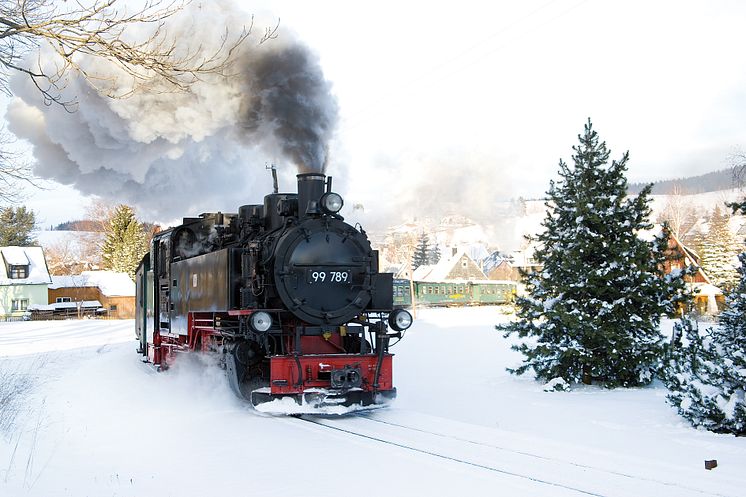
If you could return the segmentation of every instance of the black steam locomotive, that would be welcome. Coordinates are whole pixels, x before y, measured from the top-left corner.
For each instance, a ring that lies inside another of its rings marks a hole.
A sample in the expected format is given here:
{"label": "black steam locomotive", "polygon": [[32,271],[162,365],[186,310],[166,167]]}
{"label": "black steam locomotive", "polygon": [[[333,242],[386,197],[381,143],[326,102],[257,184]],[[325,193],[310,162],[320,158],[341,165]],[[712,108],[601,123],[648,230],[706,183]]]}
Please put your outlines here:
{"label": "black steam locomotive", "polygon": [[413,322],[408,311],[393,308],[392,274],[379,272],[378,253],[372,249],[365,232],[346,223],[338,213],[344,204],[340,195],[331,191],[331,179],[319,173],[298,174],[298,194],[276,193],[265,196],[263,205],[240,206],[238,214],[211,213],[184,219],[182,225],[155,234],[150,251],[143,259],[136,274],[137,296],[136,333],[140,341],[139,352],[160,369],[168,367],[180,353],[195,351],[219,353],[233,389],[255,406],[278,399],[290,398],[304,406],[368,406],[383,403],[397,394],[392,382],[392,356],[388,351],[391,338],[398,338]]}

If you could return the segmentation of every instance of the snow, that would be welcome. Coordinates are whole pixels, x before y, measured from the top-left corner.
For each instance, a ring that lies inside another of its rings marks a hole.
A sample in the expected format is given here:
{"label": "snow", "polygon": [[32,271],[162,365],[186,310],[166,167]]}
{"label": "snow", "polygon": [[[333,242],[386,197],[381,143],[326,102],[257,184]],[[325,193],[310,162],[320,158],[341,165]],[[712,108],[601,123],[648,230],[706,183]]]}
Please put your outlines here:
{"label": "snow", "polygon": [[5,247],[0,250],[7,264],[12,265],[27,265],[30,263],[28,258],[25,253],[25,249],[22,247]]}
{"label": "snow", "polygon": [[[504,368],[518,366],[521,356],[493,325],[508,318],[500,307],[419,310],[416,322],[395,348],[394,377],[399,397],[387,408],[346,417],[332,416],[301,419],[269,415],[251,409],[231,393],[222,371],[209,358],[185,357],[166,373],[157,373],[136,355],[132,321],[81,321],[0,323],[0,371],[26,371],[33,380],[15,429],[0,435],[0,496],[170,496],[241,495],[264,496],[347,496],[364,488],[388,496],[467,496],[646,495],[667,496],[742,495],[746,479],[746,444],[744,439],[693,429],[665,401],[666,390],[659,384],[644,388],[607,390],[594,386],[574,386],[570,392],[545,392],[542,384],[527,376],[511,376]],[[704,469],[704,460],[718,459],[718,467],[710,472]]]}

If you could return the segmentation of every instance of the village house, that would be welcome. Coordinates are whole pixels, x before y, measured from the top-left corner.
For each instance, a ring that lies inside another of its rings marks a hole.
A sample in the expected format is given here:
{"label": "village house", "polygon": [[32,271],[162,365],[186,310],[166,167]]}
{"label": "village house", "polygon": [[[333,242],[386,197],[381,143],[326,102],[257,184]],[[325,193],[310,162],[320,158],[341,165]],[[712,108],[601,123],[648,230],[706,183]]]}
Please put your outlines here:
{"label": "village house", "polygon": [[462,250],[450,258],[441,260],[438,264],[432,265],[424,265],[419,267],[414,271],[413,276],[414,281],[424,281],[439,282],[457,280],[483,280],[487,279],[485,275],[476,263],[466,252]]}
{"label": "village house", "polygon": [[0,319],[21,319],[30,305],[47,303],[47,286],[51,281],[43,251],[41,247],[23,247],[12,246],[0,248]]}
{"label": "village house", "polygon": [[110,271],[85,271],[78,275],[66,276],[52,276],[52,282],[49,286],[48,295],[48,304],[55,304],[93,302],[97,301],[104,310],[103,315],[111,318],[124,319],[135,318],[135,284],[126,273],[121,273]]}
{"label": "village house", "polygon": [[684,244],[675,236],[671,233],[669,237],[667,258],[664,264],[664,273],[669,274],[675,271],[679,271],[693,265],[696,269],[695,274],[685,276],[685,281],[688,287],[692,292],[694,309],[700,314],[714,315],[725,307],[725,297],[721,289],[714,285],[699,264],[699,257],[696,252]]}

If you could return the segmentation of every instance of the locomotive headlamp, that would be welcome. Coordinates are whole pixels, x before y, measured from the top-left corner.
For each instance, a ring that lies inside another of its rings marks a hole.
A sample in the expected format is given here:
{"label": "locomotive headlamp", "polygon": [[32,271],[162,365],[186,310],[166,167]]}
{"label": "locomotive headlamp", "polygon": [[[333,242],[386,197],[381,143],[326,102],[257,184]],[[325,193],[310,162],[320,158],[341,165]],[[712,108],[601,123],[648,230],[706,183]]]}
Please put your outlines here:
{"label": "locomotive headlamp", "polygon": [[266,332],[271,327],[272,323],[272,319],[269,313],[262,311],[252,313],[249,320],[251,328],[255,331],[260,332]]}
{"label": "locomotive headlamp", "polygon": [[320,203],[323,209],[327,213],[334,214],[340,211],[344,203],[342,198],[339,194],[332,192],[328,192],[321,196]]}
{"label": "locomotive headlamp", "polygon": [[411,314],[407,311],[403,309],[397,309],[390,313],[388,318],[389,324],[395,331],[403,331],[407,329],[411,326],[413,320]]}

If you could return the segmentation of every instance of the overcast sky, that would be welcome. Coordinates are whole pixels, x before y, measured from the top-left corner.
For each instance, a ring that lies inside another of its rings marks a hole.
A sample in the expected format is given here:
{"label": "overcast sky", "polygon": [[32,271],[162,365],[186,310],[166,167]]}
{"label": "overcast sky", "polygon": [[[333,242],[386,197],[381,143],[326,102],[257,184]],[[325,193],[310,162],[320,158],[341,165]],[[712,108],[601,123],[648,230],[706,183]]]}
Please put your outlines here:
{"label": "overcast sky", "polygon": [[[341,120],[334,139],[328,171],[349,203],[363,204],[366,216],[378,222],[395,212],[406,215],[445,205],[444,213],[477,211],[484,215],[494,200],[541,196],[556,175],[558,159],[570,160],[571,149],[589,116],[616,158],[630,150],[629,180],[647,181],[699,174],[729,166],[730,155],[746,148],[746,59],[745,44],[746,1],[642,1],[546,0],[542,1],[500,2],[254,2],[246,9],[256,13],[260,27],[280,18],[280,35],[290,29],[316,52],[339,104]],[[32,194],[28,202],[44,226],[83,216],[84,200],[70,189],[54,185],[54,190]],[[247,203],[258,202],[266,192],[247,192]],[[159,212],[141,212],[142,218],[159,220]],[[59,209],[59,197],[65,197],[67,209]],[[232,210],[221,204],[214,209]]]}

